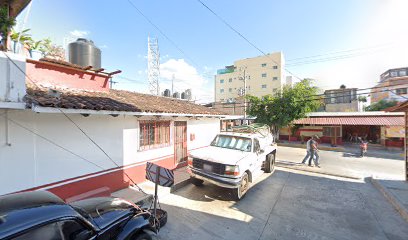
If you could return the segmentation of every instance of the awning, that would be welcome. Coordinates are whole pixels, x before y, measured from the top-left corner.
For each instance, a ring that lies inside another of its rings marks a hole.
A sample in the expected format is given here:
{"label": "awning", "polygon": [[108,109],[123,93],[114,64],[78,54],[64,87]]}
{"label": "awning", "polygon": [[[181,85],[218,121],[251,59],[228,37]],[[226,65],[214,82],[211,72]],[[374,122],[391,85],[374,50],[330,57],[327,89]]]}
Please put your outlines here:
{"label": "awning", "polygon": [[404,121],[404,117],[400,116],[371,116],[369,117],[315,117],[299,119],[294,121],[294,124],[322,125],[366,125],[387,126],[403,126],[405,125]]}

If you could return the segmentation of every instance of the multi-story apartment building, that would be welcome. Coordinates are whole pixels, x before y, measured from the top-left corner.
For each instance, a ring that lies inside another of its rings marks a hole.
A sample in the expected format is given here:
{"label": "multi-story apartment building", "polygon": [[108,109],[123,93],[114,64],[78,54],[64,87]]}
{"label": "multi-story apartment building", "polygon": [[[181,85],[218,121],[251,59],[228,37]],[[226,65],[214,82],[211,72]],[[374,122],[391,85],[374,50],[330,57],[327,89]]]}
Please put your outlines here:
{"label": "multi-story apartment building", "polygon": [[362,111],[362,103],[358,99],[357,92],[357,88],[341,88],[337,89],[325,90],[324,94],[325,112],[357,112]]}
{"label": "multi-story apartment building", "polygon": [[371,103],[374,103],[384,99],[385,100],[390,100],[405,101],[408,96],[408,66],[403,68],[390,69],[380,75],[380,81],[371,91]]}
{"label": "multi-story apartment building", "polygon": [[[286,80],[284,73],[284,68],[285,64],[284,57],[282,52],[277,52],[266,55],[238,60],[233,63],[235,65],[227,66],[223,69],[219,69],[215,78],[215,102],[233,102],[240,96],[244,95],[245,84],[246,86],[246,94],[261,97],[276,92],[281,89]],[[246,79],[246,84],[244,80],[244,79]]]}

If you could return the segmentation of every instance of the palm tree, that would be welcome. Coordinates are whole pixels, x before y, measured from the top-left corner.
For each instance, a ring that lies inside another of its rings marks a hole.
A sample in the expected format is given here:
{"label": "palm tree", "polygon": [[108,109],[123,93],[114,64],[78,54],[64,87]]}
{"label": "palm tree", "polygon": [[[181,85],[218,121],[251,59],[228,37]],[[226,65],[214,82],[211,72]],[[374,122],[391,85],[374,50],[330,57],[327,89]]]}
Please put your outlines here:
{"label": "palm tree", "polygon": [[7,5],[3,6],[0,6],[0,35],[2,38],[3,50],[6,51],[7,51],[8,37],[10,30],[14,25],[15,27],[16,22],[15,18],[10,17],[9,14],[9,10]]}

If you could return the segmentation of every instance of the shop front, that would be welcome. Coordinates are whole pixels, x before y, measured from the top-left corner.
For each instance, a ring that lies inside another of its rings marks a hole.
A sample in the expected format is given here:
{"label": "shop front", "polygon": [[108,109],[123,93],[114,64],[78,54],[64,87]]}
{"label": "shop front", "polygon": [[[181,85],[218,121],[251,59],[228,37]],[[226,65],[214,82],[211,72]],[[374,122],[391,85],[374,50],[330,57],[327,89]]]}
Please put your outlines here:
{"label": "shop front", "polygon": [[312,136],[316,135],[320,137],[320,142],[335,145],[342,145],[346,143],[356,143],[362,139],[372,144],[380,144],[386,147],[393,147],[402,148],[404,144],[404,138],[405,134],[404,125],[404,118],[402,113],[370,112],[352,112],[336,113],[322,112],[320,113],[312,113],[306,118],[300,119],[293,122],[292,126],[281,129],[280,134],[280,139],[290,141],[299,141],[304,142]]}

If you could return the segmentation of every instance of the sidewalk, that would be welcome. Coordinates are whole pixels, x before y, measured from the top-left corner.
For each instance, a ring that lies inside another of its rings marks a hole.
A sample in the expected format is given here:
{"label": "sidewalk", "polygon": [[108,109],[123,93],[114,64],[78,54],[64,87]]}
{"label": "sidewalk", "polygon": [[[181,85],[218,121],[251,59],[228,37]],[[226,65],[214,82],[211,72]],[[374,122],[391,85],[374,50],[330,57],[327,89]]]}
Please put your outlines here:
{"label": "sidewalk", "polygon": [[381,180],[370,178],[372,183],[384,196],[402,217],[408,222],[408,182],[404,181]]}
{"label": "sidewalk", "polygon": [[[334,151],[338,151],[342,152],[346,150],[345,149],[344,147],[339,145],[335,147],[334,147],[329,144],[322,143],[318,145],[318,148],[322,150]],[[304,143],[303,145],[302,143],[298,141],[294,142],[283,141],[276,144],[279,146],[285,146],[290,147],[301,148],[306,149],[306,144]]]}
{"label": "sidewalk", "polygon": [[[111,194],[112,196],[122,198],[133,202],[143,207],[150,207],[151,202],[152,203],[155,190],[155,183],[148,181],[143,182],[137,185],[146,193],[139,191],[137,187],[129,187],[115,192]],[[186,166],[178,169],[174,170],[175,181],[174,185],[170,188],[166,187],[158,186],[158,197],[159,199],[173,192],[174,192],[190,183],[190,177],[186,170]]]}
{"label": "sidewalk", "polygon": [[[383,146],[374,145],[369,143],[368,150],[366,156],[373,157],[391,158],[396,159],[404,159],[405,156],[403,150],[398,148],[387,148]],[[360,149],[358,144],[354,144],[346,143],[343,145],[338,145],[334,147],[329,144],[324,143],[320,143],[318,146],[319,150],[334,151],[340,152],[359,153]],[[294,142],[283,141],[277,144],[279,146],[298,148],[306,149],[306,143],[302,144],[300,141]]]}

